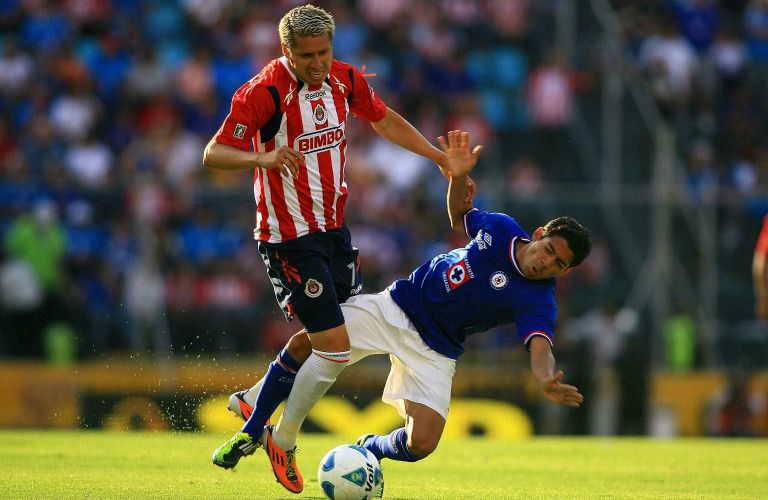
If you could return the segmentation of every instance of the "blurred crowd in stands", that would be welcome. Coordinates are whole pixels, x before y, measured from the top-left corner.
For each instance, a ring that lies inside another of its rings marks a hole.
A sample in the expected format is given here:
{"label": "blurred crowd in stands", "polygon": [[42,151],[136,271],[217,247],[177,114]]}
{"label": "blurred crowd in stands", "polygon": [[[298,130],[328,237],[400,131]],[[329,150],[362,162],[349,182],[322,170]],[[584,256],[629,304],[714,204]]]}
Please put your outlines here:
{"label": "blurred crowd in stands", "polygon": [[[112,351],[199,352],[274,352],[299,325],[287,325],[275,304],[252,235],[254,208],[251,174],[206,172],[201,163],[202,149],[226,115],[234,91],[280,53],[276,25],[295,0],[8,0],[0,2],[0,298],[0,356],[41,356],[62,350],[70,331],[74,356],[84,359]],[[591,184],[600,180],[598,170],[580,161],[572,128],[589,126],[577,121],[579,103],[597,96],[605,73],[618,70],[600,59],[597,39],[567,56],[555,43],[558,0],[329,0],[315,3],[330,10],[336,19],[335,56],[363,69],[389,106],[405,115],[430,139],[457,127],[471,132],[474,142],[487,145],[478,175],[478,207],[508,211],[530,229],[565,210],[546,192],[555,183]],[[660,108],[678,130],[684,180],[694,201],[724,191],[746,199],[760,192],[768,172],[768,92],[768,1],[660,0],[642,2],[615,0],[627,63],[645,75]],[[347,171],[350,197],[345,215],[362,257],[366,291],[379,291],[429,256],[465,243],[450,232],[444,209],[445,182],[434,167],[388,143],[365,126],[352,121]],[[597,228],[595,252],[586,263],[560,282],[562,322],[570,316],[594,317],[607,311],[602,290],[610,280],[615,251]],[[477,341],[503,348],[518,343],[509,331]],[[623,342],[614,340],[606,355],[613,362],[621,357]],[[582,17],[587,3],[576,2],[575,14]],[[592,224],[586,208],[574,215]]]}

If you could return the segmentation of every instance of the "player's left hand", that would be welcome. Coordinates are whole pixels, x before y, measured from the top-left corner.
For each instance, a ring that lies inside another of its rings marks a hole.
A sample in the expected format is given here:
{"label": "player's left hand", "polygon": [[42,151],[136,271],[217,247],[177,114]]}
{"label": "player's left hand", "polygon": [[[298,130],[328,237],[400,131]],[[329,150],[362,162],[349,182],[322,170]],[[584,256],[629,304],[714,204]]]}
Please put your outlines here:
{"label": "player's left hand", "polygon": [[476,164],[483,147],[480,145],[475,146],[470,153],[469,146],[469,133],[457,130],[448,131],[447,140],[443,135],[437,138],[438,143],[445,154],[445,161],[440,171],[446,172],[451,176],[461,176],[466,175],[472,171]]}
{"label": "player's left hand", "polygon": [[564,372],[560,369],[551,377],[546,380],[542,383],[542,389],[546,398],[555,403],[574,407],[578,407],[582,404],[584,399],[582,394],[580,394],[575,386],[560,383],[564,376]]}

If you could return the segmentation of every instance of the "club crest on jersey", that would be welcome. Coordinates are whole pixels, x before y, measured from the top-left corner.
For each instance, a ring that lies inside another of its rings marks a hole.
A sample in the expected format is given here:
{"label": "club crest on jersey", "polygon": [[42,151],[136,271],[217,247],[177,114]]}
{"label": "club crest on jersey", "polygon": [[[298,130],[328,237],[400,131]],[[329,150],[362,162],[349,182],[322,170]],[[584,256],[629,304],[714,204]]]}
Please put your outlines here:
{"label": "club crest on jersey", "polygon": [[504,272],[498,271],[491,275],[490,279],[490,283],[493,288],[497,290],[501,290],[505,288],[508,283],[508,277]]}
{"label": "club crest on jersey", "polygon": [[318,104],[314,109],[313,114],[313,118],[314,122],[318,125],[324,125],[327,121],[327,112],[325,108],[322,104]]}
{"label": "club crest on jersey", "polygon": [[303,153],[313,153],[322,151],[337,147],[345,140],[345,135],[343,125],[338,126],[315,131],[300,135],[295,140],[295,149]]}
{"label": "club crest on jersey", "polygon": [[245,135],[246,129],[247,131],[247,126],[239,123],[237,123],[235,127],[233,132],[233,136],[238,139],[243,139]]}
{"label": "club crest on jersey", "polygon": [[307,296],[311,298],[316,298],[322,294],[323,290],[323,285],[319,282],[313,278],[311,278],[306,282],[304,291]]}
{"label": "club crest on jersey", "polygon": [[449,290],[453,290],[470,280],[473,276],[471,270],[465,261],[463,260],[456,263],[449,267],[445,275],[445,280],[448,284]]}

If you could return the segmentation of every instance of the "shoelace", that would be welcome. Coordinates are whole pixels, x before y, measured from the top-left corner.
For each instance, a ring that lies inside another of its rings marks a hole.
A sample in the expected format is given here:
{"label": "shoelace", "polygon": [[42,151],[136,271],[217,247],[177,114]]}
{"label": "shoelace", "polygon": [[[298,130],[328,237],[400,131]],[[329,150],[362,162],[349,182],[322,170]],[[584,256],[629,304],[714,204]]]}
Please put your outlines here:
{"label": "shoelace", "polygon": [[293,481],[297,481],[297,476],[294,467],[295,453],[298,452],[298,449],[294,448],[295,449],[286,451],[287,462],[286,467],[286,476],[289,480]]}

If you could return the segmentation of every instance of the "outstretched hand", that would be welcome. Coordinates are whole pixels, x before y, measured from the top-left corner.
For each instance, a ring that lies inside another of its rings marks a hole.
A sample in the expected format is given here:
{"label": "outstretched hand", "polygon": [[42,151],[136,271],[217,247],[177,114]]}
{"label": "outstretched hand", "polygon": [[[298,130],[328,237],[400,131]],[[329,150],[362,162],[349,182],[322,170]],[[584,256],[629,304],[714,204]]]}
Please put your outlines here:
{"label": "outstretched hand", "polygon": [[580,394],[575,386],[560,383],[564,376],[564,372],[560,369],[551,377],[545,380],[542,384],[542,389],[546,398],[555,403],[574,407],[578,407],[582,404],[584,399],[582,394]]}
{"label": "outstretched hand", "polygon": [[476,164],[483,147],[482,145],[476,145],[470,153],[469,147],[469,133],[456,130],[447,132],[448,139],[441,135],[437,139],[439,145],[445,154],[445,162],[442,166],[444,171],[453,177],[466,175],[472,171]]}

